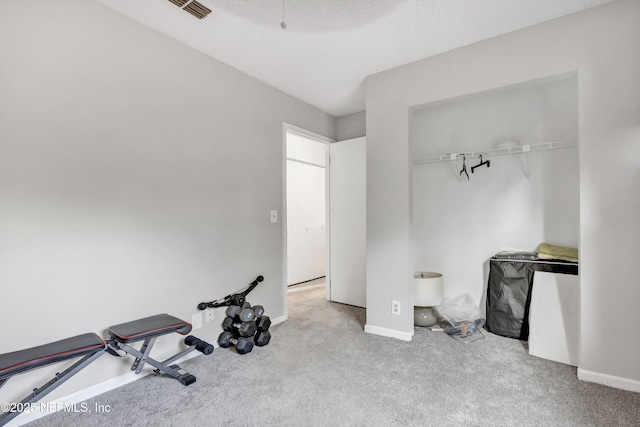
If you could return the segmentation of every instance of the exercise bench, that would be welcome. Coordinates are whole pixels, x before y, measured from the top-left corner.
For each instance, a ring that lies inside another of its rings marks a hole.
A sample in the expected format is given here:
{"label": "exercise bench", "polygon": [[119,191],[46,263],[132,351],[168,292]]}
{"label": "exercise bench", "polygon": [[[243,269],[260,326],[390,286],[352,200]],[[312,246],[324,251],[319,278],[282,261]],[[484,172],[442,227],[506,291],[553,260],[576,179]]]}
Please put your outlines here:
{"label": "exercise bench", "polygon": [[[161,314],[109,327],[108,329],[111,339],[105,341],[93,332],[31,348],[0,355],[0,389],[11,378],[16,375],[55,363],[80,357],[82,358],[61,373],[56,373],[55,377],[39,388],[35,389],[20,402],[16,404],[10,404],[10,410],[0,415],[0,427],[30,408],[34,404],[105,353],[121,357],[119,350],[135,357],[131,370],[139,374],[146,363],[154,367],[154,372],[158,374],[163,372],[176,379],[186,386],[196,382],[196,377],[188,373],[177,365],[168,365],[196,349],[206,355],[213,353],[214,346],[189,334],[184,341],[188,348],[161,362],[150,357],[150,353],[157,337],[175,332],[186,336],[192,329],[191,324],[168,314]],[[142,344],[139,350],[129,345],[142,340]]]}
{"label": "exercise bench", "polygon": [[[190,348],[173,356],[162,362],[156,360],[150,357],[150,353],[157,337],[175,332],[184,335],[188,334],[192,328],[191,324],[167,314],[161,314],[113,326],[107,330],[112,339],[107,341],[108,350],[111,354],[121,356],[116,352],[120,350],[135,357],[131,370],[138,374],[142,371],[143,367],[147,363],[154,367],[156,373],[163,372],[180,381],[183,385],[188,386],[196,381],[196,377],[188,373],[177,365],[168,365],[172,362],[185,355],[195,349],[210,355],[213,351],[213,346],[192,336],[186,337],[185,342]],[[128,344],[143,341],[140,349],[136,349]]]}
{"label": "exercise bench", "polygon": [[0,426],[3,426],[23,412],[31,407],[35,403],[51,392],[102,355],[107,347],[105,341],[94,333],[88,333],[70,338],[35,347],[0,355],[0,388],[6,384],[9,379],[16,375],[52,364],[80,357],[83,357],[61,373],[56,373],[53,379],[33,391],[17,404],[11,404],[9,411],[0,414]]}

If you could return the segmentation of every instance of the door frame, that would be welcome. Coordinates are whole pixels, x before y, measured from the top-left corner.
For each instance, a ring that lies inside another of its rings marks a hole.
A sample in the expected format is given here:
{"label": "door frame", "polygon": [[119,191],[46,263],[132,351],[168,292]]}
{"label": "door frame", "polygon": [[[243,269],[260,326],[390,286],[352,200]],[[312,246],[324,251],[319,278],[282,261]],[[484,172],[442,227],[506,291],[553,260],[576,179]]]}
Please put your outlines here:
{"label": "door frame", "polygon": [[284,312],[284,320],[288,319],[288,295],[287,291],[288,283],[288,259],[287,236],[287,226],[288,220],[287,207],[287,132],[295,133],[299,135],[325,144],[327,147],[325,154],[325,228],[326,250],[325,272],[326,276],[326,299],[330,301],[331,265],[330,242],[330,190],[329,185],[330,181],[329,160],[330,162],[329,145],[335,141],[335,140],[286,122],[283,122],[282,131],[282,147],[283,153],[282,160],[283,182],[282,230],[283,250],[282,275],[283,279],[282,288],[282,293]]}

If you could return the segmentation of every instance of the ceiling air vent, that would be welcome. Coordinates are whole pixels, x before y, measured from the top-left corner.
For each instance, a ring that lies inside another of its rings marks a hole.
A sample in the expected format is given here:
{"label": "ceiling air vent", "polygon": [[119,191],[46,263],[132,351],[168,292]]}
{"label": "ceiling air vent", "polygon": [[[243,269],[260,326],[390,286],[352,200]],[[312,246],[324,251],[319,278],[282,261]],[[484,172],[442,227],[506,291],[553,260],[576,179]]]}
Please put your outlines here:
{"label": "ceiling air vent", "polygon": [[186,11],[199,19],[203,19],[204,18],[211,13],[211,10],[195,0],[190,1],[188,0],[169,0],[170,2]]}
{"label": "ceiling air vent", "polygon": [[181,8],[185,6],[188,2],[188,0],[168,0],[172,3]]}
{"label": "ceiling air vent", "polygon": [[203,5],[198,2],[194,0],[187,5],[183,10],[184,10],[200,19],[205,18],[210,12],[211,14],[211,9],[209,9]]}

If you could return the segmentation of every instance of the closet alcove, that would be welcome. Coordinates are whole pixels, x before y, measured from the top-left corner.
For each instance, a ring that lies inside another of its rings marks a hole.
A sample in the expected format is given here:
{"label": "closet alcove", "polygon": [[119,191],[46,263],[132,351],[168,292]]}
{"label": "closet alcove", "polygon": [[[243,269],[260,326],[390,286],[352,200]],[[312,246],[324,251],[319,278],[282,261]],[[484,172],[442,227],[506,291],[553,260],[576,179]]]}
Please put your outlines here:
{"label": "closet alcove", "polygon": [[[579,247],[579,192],[577,75],[571,74],[538,80],[446,100],[412,108],[410,125],[413,150],[413,217],[414,269],[418,271],[437,271],[445,277],[445,296],[455,296],[468,292],[484,311],[489,258],[500,251],[509,250],[533,251],[540,242],[573,247]],[[554,148],[499,155],[497,148],[514,145],[535,147],[552,142],[557,144]],[[491,160],[490,167],[482,166],[471,172],[471,168],[481,162],[478,157],[470,156],[465,159],[467,174],[459,175],[463,165],[462,153],[482,153],[492,150],[483,160]],[[436,161],[434,156],[442,156],[441,161]]]}

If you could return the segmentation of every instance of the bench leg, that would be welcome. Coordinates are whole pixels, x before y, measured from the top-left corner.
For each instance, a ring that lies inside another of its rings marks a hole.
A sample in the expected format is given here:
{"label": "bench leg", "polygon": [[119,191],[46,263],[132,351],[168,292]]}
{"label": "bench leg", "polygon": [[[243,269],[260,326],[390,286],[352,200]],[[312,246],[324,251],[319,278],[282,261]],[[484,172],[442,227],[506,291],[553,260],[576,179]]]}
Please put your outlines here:
{"label": "bench leg", "polygon": [[[19,403],[15,407],[20,409],[12,412],[6,412],[0,415],[0,426],[3,426],[11,420],[21,414],[25,408],[29,407],[29,404],[38,401],[54,390],[91,363],[104,354],[104,348],[100,350],[84,357],[73,365],[61,373],[57,373],[55,377],[39,388],[35,389]],[[9,378],[4,378],[0,384],[0,386],[5,384]]]}
{"label": "bench leg", "polygon": [[150,338],[146,339],[141,347],[140,352],[141,356],[137,356],[135,360],[132,365],[131,370],[135,370],[135,373],[138,374],[142,371],[142,369],[155,342],[156,338]]}
{"label": "bench leg", "polygon": [[196,350],[196,347],[194,344],[185,350],[161,362],[162,364],[167,365],[185,356],[195,350]]}
{"label": "bench leg", "polygon": [[[152,342],[145,347],[144,343],[142,349],[138,350],[126,344],[117,342],[112,340],[108,342],[109,347],[114,347],[123,351],[135,357],[136,361],[134,365],[140,360],[140,362],[146,363],[176,379],[186,386],[196,382],[196,377],[190,374],[177,365],[173,365],[169,366],[148,356],[152,346]],[[142,367],[139,362],[136,369],[136,374]],[[143,348],[145,353],[142,352]]]}

